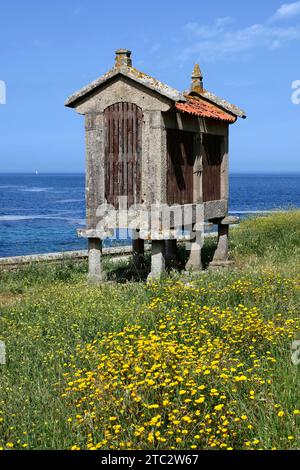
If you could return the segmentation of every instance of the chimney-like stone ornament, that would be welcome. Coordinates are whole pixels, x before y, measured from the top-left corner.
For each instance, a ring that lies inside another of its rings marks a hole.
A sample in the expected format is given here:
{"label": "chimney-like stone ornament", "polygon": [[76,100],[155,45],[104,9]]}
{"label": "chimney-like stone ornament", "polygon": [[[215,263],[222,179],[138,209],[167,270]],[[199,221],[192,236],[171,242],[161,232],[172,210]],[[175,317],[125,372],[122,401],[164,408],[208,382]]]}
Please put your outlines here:
{"label": "chimney-like stone ornament", "polygon": [[115,67],[121,67],[123,66],[132,67],[131,51],[126,49],[120,49],[116,51],[115,63]]}
{"label": "chimney-like stone ornament", "polygon": [[203,90],[203,75],[201,70],[199,64],[195,64],[194,69],[192,75],[192,80],[191,87],[190,91],[192,92],[201,93]]}

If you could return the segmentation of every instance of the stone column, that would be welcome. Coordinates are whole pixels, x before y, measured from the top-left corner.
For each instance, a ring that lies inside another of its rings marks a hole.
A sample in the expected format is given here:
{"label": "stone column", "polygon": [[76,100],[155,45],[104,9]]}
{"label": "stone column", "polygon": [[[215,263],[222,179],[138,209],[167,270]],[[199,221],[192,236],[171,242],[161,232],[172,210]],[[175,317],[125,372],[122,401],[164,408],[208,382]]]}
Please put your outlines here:
{"label": "stone column", "polygon": [[203,173],[202,154],[202,137],[200,131],[196,135],[195,133],[194,140],[194,156],[195,154],[193,173],[194,171],[193,178],[193,202],[197,204],[203,203],[203,186],[202,177]]}
{"label": "stone column", "polygon": [[222,141],[222,145],[221,149],[222,153],[221,174],[221,199],[225,200],[227,201],[227,205],[226,210],[228,210],[229,187],[229,135],[229,131],[227,127],[226,133],[223,137]]}
{"label": "stone column", "polygon": [[95,238],[88,238],[88,262],[89,266],[88,279],[89,282],[95,284],[99,283],[103,280],[102,263],[102,240]]}
{"label": "stone column", "polygon": [[217,248],[214,255],[213,260],[211,264],[212,267],[220,265],[220,266],[224,265],[229,264],[229,259],[228,261],[229,253],[229,225],[226,225],[218,224],[218,241]]}
{"label": "stone column", "polygon": [[86,202],[87,224],[87,228],[95,229],[97,225],[97,215],[96,215],[98,206],[105,202],[105,187],[104,177],[105,173],[104,168],[104,118],[103,113],[90,113],[85,115],[86,158]]}
{"label": "stone column", "polygon": [[148,280],[152,280],[159,279],[162,277],[165,272],[165,241],[163,240],[152,240],[151,266],[151,272],[148,277]]}
{"label": "stone column", "polygon": [[191,230],[190,255],[186,267],[186,271],[198,271],[202,270],[202,249],[204,242],[204,236],[205,226],[204,222],[205,218],[205,207],[203,203],[197,203],[194,211],[193,209],[192,222],[188,221]]}
{"label": "stone column", "polygon": [[166,203],[167,195],[167,134],[161,111],[151,111],[150,117],[149,142],[149,164],[147,177],[148,181],[149,194],[152,194],[151,203]]}
{"label": "stone column", "polygon": [[143,265],[144,257],[144,242],[145,241],[140,238],[139,237],[139,231],[135,231],[135,233],[133,233],[132,248],[133,246],[133,260],[134,266],[138,269],[142,269]]}
{"label": "stone column", "polygon": [[202,249],[204,241],[204,232],[202,231],[196,231],[195,239],[191,242],[190,247],[190,253],[188,261],[186,265],[186,270],[189,271],[198,271],[202,270]]}

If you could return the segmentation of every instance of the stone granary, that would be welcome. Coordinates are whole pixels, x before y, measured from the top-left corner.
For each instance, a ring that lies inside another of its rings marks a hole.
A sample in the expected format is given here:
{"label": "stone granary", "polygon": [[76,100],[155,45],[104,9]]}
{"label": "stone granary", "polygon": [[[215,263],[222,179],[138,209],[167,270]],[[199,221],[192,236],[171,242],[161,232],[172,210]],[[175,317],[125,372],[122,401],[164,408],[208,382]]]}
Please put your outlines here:
{"label": "stone granary", "polygon": [[[87,224],[85,229],[78,231],[79,235],[88,239],[89,259],[89,279],[97,282],[102,280],[102,240],[118,228],[129,227],[133,234],[133,252],[136,262],[140,261],[144,251],[144,240],[152,241],[152,277],[159,277],[165,270],[166,259],[176,255],[176,241],[189,240],[190,254],[186,269],[201,270],[201,253],[204,223],[216,224],[218,228],[218,246],[211,265],[216,266],[228,264],[228,241],[229,225],[239,222],[228,215],[228,145],[229,125],[235,123],[238,117],[246,118],[244,111],[209,92],[204,88],[202,75],[199,65],[195,65],[189,92],[180,92],[134,68],[130,51],[123,49],[116,52],[114,68],[70,97],[65,104],[85,116],[86,150],[86,190]],[[162,212],[169,206],[183,214],[191,214],[186,223],[171,214],[169,228],[164,226]],[[128,216],[125,224],[120,222],[125,212]]]}

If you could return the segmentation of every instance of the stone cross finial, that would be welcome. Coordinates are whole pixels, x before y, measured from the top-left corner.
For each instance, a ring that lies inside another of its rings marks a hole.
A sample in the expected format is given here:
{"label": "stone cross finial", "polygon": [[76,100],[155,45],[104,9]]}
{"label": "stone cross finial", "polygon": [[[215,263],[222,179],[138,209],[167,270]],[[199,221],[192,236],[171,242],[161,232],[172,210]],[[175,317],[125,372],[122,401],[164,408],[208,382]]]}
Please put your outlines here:
{"label": "stone cross finial", "polygon": [[130,67],[132,66],[131,51],[126,49],[120,49],[116,51],[115,63],[115,67],[119,67],[124,66]]}
{"label": "stone cross finial", "polygon": [[201,70],[199,64],[195,64],[194,69],[192,75],[191,92],[199,92],[203,91],[203,75]]}

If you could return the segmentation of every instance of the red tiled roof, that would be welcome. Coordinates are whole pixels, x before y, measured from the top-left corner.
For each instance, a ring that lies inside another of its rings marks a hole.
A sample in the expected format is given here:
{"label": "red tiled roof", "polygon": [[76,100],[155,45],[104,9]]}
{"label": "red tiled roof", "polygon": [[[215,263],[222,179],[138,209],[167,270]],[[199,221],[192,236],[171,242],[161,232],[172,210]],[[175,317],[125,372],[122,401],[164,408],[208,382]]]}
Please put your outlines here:
{"label": "red tiled roof", "polygon": [[200,98],[187,97],[187,101],[183,103],[176,103],[175,107],[180,111],[198,116],[219,120],[227,122],[232,123],[236,122],[237,117],[221,109],[215,105],[204,100]]}

